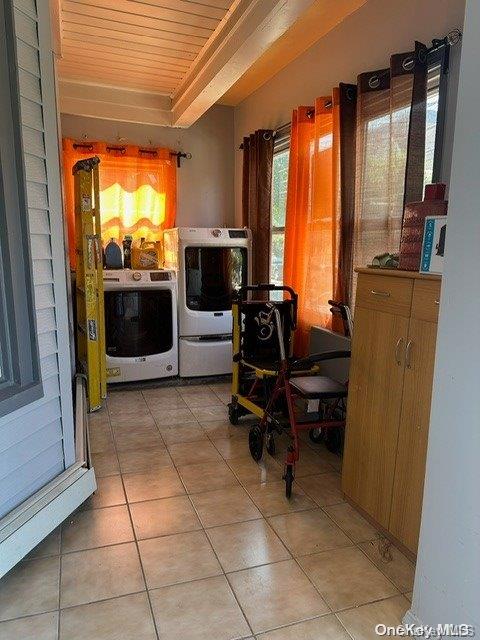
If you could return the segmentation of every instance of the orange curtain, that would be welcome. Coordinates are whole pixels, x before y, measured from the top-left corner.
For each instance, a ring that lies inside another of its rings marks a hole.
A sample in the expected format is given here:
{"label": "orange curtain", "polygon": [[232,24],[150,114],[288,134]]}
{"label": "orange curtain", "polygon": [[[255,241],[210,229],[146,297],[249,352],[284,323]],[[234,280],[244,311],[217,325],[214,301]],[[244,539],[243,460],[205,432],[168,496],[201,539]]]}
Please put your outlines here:
{"label": "orange curtain", "polygon": [[165,148],[145,149],[135,146],[118,146],[100,142],[77,143],[70,139],[63,139],[63,165],[65,213],[67,220],[70,261],[71,267],[75,269],[75,230],[73,166],[79,159],[96,155],[100,158],[99,180],[100,184],[100,207],[102,226],[102,240],[104,244],[112,237],[121,242],[125,235],[132,235],[134,239],[144,237],[148,240],[161,240],[164,229],[173,227],[175,223],[176,207],[176,161],[170,155],[170,150]]}
{"label": "orange curtain", "polygon": [[332,96],[317,98],[314,107],[300,107],[293,112],[292,123],[285,236],[284,283],[293,287],[299,296],[298,319],[294,348],[296,355],[305,355],[308,351],[309,334],[312,324],[332,329],[332,317],[327,300],[341,295],[338,276],[340,221],[340,199],[339,90],[335,89]]}

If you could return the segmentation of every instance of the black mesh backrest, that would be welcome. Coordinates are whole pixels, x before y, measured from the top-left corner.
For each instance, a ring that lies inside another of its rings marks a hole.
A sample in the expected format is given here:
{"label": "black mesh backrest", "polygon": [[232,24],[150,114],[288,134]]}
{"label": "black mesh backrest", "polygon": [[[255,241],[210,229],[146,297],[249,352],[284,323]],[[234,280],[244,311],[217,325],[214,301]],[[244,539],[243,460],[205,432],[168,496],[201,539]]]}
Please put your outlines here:
{"label": "black mesh backrest", "polygon": [[[272,313],[270,322],[265,321],[270,310],[264,301],[242,301],[240,308],[242,323],[241,346],[242,358],[249,362],[274,363],[280,360],[279,346],[274,315]],[[292,336],[293,302],[288,300],[273,303],[280,311],[283,327],[285,351],[289,355]]]}

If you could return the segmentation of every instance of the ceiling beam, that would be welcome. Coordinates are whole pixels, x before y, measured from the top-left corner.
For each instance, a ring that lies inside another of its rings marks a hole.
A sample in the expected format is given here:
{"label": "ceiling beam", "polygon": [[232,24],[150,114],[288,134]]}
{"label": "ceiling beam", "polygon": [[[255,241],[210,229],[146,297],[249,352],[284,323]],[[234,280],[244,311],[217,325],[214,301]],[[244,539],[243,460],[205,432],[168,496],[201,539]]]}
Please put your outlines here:
{"label": "ceiling beam", "polygon": [[311,6],[288,31],[283,34],[248,70],[226,93],[221,99],[219,103],[230,106],[236,106],[248,96],[304,52],[351,14],[364,5],[367,0],[316,0]]}
{"label": "ceiling beam", "polygon": [[169,96],[111,87],[104,87],[83,82],[59,81],[60,113],[117,121],[164,126],[172,126],[171,100]]}
{"label": "ceiling beam", "polygon": [[236,0],[199,55],[173,97],[173,125],[187,127],[199,118],[205,111],[222,97],[226,92],[276,40],[284,34],[314,2],[314,0]]}

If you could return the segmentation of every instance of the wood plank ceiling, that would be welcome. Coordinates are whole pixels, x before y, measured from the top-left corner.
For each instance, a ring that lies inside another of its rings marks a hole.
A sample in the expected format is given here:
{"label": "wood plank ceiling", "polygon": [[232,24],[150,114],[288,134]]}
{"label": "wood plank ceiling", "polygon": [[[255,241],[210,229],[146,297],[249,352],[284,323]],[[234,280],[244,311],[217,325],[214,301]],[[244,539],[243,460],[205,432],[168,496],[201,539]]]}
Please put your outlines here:
{"label": "wood plank ceiling", "polygon": [[229,0],[61,0],[61,26],[62,56],[58,63],[58,71],[62,80],[115,87],[168,95],[172,95],[179,86],[189,69],[236,1]]}

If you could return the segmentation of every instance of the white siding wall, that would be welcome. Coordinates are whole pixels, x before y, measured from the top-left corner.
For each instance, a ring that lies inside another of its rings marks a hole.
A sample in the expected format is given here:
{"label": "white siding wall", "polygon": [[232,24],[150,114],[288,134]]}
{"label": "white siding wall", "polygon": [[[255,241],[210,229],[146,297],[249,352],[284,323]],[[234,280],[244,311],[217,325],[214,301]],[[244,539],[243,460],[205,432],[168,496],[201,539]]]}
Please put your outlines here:
{"label": "white siding wall", "polygon": [[44,398],[0,419],[0,517],[6,514],[74,462],[73,421],[66,291],[65,263],[58,155],[58,142],[53,61],[51,50],[48,0],[24,0],[14,0],[16,33],[23,132],[23,143],[27,183],[28,209],[35,290],[36,316]]}

